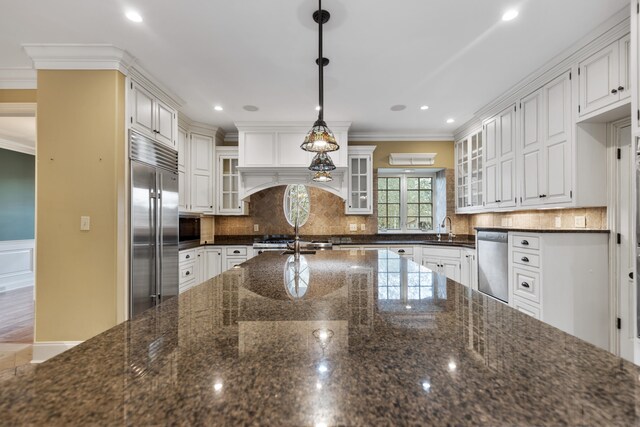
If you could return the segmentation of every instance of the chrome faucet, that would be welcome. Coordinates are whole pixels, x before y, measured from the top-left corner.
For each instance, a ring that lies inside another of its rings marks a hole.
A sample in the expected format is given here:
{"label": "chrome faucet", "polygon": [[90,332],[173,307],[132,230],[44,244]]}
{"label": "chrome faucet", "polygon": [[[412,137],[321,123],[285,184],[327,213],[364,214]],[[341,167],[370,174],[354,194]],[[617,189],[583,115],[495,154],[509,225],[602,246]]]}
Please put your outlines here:
{"label": "chrome faucet", "polygon": [[[453,234],[452,220],[450,216],[445,216],[440,226],[440,227],[445,228],[448,232],[448,242],[452,242],[455,236],[454,232]],[[449,228],[446,227],[446,221],[449,220]]]}

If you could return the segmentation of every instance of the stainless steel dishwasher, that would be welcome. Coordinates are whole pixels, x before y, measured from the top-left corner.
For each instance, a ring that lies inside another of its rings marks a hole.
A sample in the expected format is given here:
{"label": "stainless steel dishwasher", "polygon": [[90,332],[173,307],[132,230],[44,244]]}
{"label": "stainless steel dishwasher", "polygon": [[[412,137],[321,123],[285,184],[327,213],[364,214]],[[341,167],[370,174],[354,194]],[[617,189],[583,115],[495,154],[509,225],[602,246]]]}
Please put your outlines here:
{"label": "stainless steel dishwasher", "polygon": [[479,231],[477,237],[478,275],[478,288],[480,292],[508,303],[509,290],[508,275],[508,232]]}

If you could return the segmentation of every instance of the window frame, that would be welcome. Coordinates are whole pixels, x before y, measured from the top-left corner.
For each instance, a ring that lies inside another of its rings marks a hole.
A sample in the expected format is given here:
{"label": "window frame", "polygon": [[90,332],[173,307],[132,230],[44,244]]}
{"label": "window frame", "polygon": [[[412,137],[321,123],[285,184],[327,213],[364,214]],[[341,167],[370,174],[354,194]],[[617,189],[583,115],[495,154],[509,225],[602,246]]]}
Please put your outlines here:
{"label": "window frame", "polygon": [[[436,204],[437,197],[436,192],[437,172],[416,171],[411,173],[383,172],[378,172],[378,178],[400,178],[400,229],[382,230],[378,227],[377,234],[437,234],[437,229],[436,218],[438,218]],[[432,229],[428,230],[414,229],[407,229],[408,194],[407,183],[407,178],[431,178],[431,191],[432,195],[431,199],[432,213]],[[376,209],[377,217],[379,216],[378,207],[378,193],[379,191],[377,178],[375,183],[376,197]]]}

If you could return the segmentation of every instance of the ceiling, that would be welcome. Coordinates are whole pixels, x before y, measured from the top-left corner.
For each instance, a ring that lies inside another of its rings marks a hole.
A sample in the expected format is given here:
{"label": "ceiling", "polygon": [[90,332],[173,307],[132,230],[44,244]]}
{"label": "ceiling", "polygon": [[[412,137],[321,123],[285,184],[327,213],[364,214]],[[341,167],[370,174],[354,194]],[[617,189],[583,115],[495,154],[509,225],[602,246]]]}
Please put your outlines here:
{"label": "ceiling", "polygon": [[[407,0],[388,2],[365,0],[324,0],[323,7],[333,15],[325,27],[325,56],[332,60],[325,72],[325,120],[330,121],[353,121],[352,131],[366,133],[440,135],[451,135],[456,127],[473,117],[473,113],[584,36],[628,4],[628,0]],[[0,0],[0,68],[31,67],[31,62],[20,46],[24,43],[109,43],[126,50],[137,58],[139,64],[186,102],[181,111],[194,120],[222,127],[233,132],[235,121],[315,121],[317,100],[317,27],[310,16],[317,7],[316,0],[236,0],[232,1],[82,0]],[[136,9],[145,21],[134,24],[123,15],[129,9]],[[521,12],[515,20],[503,23],[501,15],[513,7]],[[255,113],[242,110],[245,104],[259,107]],[[390,111],[391,105],[407,105],[404,111]],[[222,105],[225,111],[214,111],[213,105]],[[419,109],[423,104],[431,107],[424,112]],[[447,118],[455,118],[455,123],[446,124]]]}
{"label": "ceiling", "polygon": [[6,117],[0,116],[0,140],[3,140],[23,145],[35,149],[36,131],[36,121],[35,117]]}

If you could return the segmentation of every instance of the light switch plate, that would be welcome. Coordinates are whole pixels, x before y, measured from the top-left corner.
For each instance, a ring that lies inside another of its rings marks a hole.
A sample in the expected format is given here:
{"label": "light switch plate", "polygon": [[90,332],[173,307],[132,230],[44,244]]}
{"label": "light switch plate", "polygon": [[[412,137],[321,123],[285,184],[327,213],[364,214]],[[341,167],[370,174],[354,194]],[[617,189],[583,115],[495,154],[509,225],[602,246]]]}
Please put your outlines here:
{"label": "light switch plate", "polygon": [[349,227],[350,227],[350,231],[357,231],[357,224],[350,224]]}
{"label": "light switch plate", "polygon": [[557,228],[561,228],[562,226],[561,218],[560,216],[556,216],[555,219],[555,227]]}
{"label": "light switch plate", "polygon": [[361,231],[365,231],[366,230],[366,226],[363,222],[363,224],[361,224],[360,229]]}
{"label": "light switch plate", "polygon": [[578,228],[586,228],[586,217],[584,216],[576,216],[575,219],[575,227]]}
{"label": "light switch plate", "polygon": [[254,224],[254,232],[258,232],[259,230],[259,224]]}
{"label": "light switch plate", "polygon": [[501,226],[504,227],[508,227],[508,218],[503,218],[505,217],[501,218]]}
{"label": "light switch plate", "polygon": [[80,219],[80,230],[83,231],[89,231],[90,229],[90,217],[88,216],[81,216]]}

